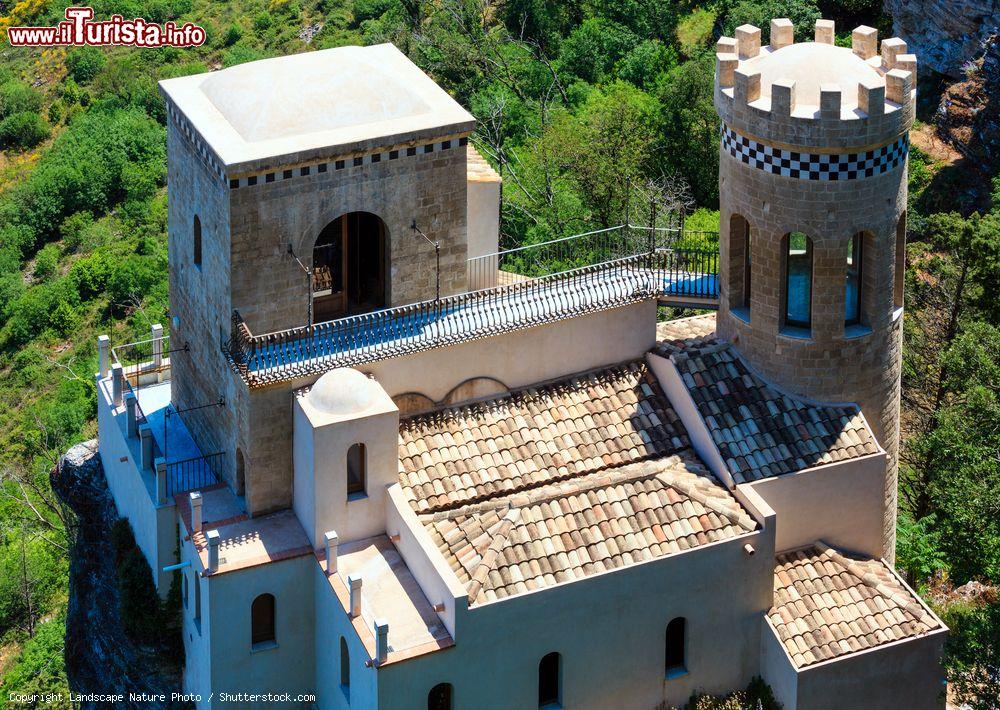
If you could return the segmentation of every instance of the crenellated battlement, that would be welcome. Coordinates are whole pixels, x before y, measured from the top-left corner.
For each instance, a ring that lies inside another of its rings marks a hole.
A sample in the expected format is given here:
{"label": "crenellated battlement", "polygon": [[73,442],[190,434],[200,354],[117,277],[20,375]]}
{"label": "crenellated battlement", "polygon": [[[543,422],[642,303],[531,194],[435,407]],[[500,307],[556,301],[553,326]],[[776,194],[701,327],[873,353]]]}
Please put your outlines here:
{"label": "crenellated battlement", "polygon": [[830,20],[817,20],[813,42],[794,43],[793,23],[787,18],[772,19],[770,27],[771,45],[761,46],[761,29],[751,25],[739,26],[733,36],[718,39],[715,90],[715,106],[726,125],[736,132],[777,147],[810,148],[832,151],[879,147],[899,138],[908,131],[915,115],[916,56],[908,53],[906,43],[898,38],[884,39],[879,47],[876,29],[864,26],[853,29],[851,49],[834,45],[834,23]]}

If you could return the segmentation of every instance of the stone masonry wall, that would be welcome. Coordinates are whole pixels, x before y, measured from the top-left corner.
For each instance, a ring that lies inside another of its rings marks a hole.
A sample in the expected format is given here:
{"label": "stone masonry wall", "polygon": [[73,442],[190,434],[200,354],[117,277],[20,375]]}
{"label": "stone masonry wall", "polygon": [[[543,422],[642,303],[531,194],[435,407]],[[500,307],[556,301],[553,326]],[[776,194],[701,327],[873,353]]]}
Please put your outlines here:
{"label": "stone masonry wall", "polygon": [[[179,411],[225,399],[225,407],[212,407],[180,414],[204,454],[224,452],[225,456],[216,473],[232,483],[235,466],[236,434],[235,394],[243,385],[233,374],[222,351],[222,343],[230,337],[230,286],[229,195],[219,176],[208,171],[174,121],[168,121],[167,139],[169,200],[168,215],[169,278],[172,350],[188,344],[189,351],[171,353],[172,376],[171,389],[172,402]],[[195,214],[200,218],[202,229],[202,263],[199,269],[193,261],[193,223]]]}
{"label": "stone masonry wall", "polygon": [[343,214],[361,210],[378,215],[387,226],[389,245],[389,303],[394,306],[435,297],[435,249],[410,228],[413,220],[430,239],[441,242],[441,294],[448,295],[466,290],[466,146],[454,136],[449,148],[442,150],[437,141],[432,152],[424,152],[423,142],[413,155],[406,155],[406,146],[394,146],[400,157],[354,166],[352,156],[337,156],[346,166],[320,173],[313,165],[308,175],[301,175],[298,167],[288,168],[295,176],[267,183],[262,175],[255,183],[229,190],[232,249],[232,307],[240,311],[254,335],[305,325],[310,294],[307,274],[286,251],[290,243],[303,263],[310,267],[314,243],[324,227]]}

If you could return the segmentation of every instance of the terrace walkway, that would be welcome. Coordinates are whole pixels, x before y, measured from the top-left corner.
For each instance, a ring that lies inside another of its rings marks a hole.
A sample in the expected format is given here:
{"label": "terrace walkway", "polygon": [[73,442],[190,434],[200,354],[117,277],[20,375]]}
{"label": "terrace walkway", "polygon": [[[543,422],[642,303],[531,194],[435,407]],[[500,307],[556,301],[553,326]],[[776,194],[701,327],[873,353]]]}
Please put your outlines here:
{"label": "terrace walkway", "polygon": [[[251,387],[340,367],[351,367],[416,351],[473,340],[655,298],[663,305],[704,309],[716,309],[718,296],[718,252],[656,248],[644,234],[639,240],[616,239],[612,254],[604,241],[595,251],[593,235],[580,235],[588,238],[589,260],[599,262],[539,276],[524,276],[508,267],[507,255],[516,254],[520,268],[540,262],[537,254],[525,254],[524,247],[470,261],[470,284],[488,286],[465,293],[268,334],[254,335],[238,313],[234,312],[230,356],[233,364]],[[546,249],[556,244],[565,251],[576,237],[543,244]]]}

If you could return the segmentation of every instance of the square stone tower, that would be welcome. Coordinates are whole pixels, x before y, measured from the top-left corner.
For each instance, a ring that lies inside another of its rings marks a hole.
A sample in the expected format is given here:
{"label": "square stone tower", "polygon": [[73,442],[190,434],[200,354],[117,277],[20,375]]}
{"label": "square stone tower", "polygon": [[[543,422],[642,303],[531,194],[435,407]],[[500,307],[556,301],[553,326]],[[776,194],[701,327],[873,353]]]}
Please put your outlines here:
{"label": "square stone tower", "polygon": [[[189,346],[184,356],[174,358],[172,396],[203,452],[225,452],[224,476],[241,495],[248,439],[264,447],[269,432],[251,432],[246,389],[233,373],[225,352],[236,312],[257,335],[435,297],[439,276],[441,296],[466,290],[467,226],[467,145],[474,118],[390,43],[371,47],[344,47],[254,62],[215,72],[161,81],[168,114],[169,252],[172,342]],[[435,250],[429,239],[440,244],[440,272],[435,271]],[[273,507],[291,504],[283,492]],[[196,409],[222,399],[225,406]]]}
{"label": "square stone tower", "polygon": [[738,27],[733,38],[719,39],[714,103],[723,121],[720,157],[720,335],[736,344],[747,361],[768,378],[798,395],[824,402],[857,401],[890,458],[885,490],[884,552],[893,556],[896,507],[908,134],[914,117],[916,60],[900,39],[885,39],[878,54],[876,29],[860,26],[853,31],[851,48],[834,46],[834,24],[826,19],[816,22],[814,42],[794,43],[792,22],[778,18],[770,24],[770,46],[761,46],[761,29],[747,25]]}

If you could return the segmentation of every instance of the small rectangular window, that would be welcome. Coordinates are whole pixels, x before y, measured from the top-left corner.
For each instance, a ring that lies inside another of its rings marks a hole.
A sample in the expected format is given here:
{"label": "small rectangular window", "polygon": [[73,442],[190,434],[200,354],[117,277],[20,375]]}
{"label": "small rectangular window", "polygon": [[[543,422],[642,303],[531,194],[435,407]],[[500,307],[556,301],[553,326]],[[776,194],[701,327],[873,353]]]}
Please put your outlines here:
{"label": "small rectangular window", "polygon": [[349,448],[347,456],[347,496],[360,495],[365,493],[366,461],[366,448],[364,444],[360,443],[356,443]]}

